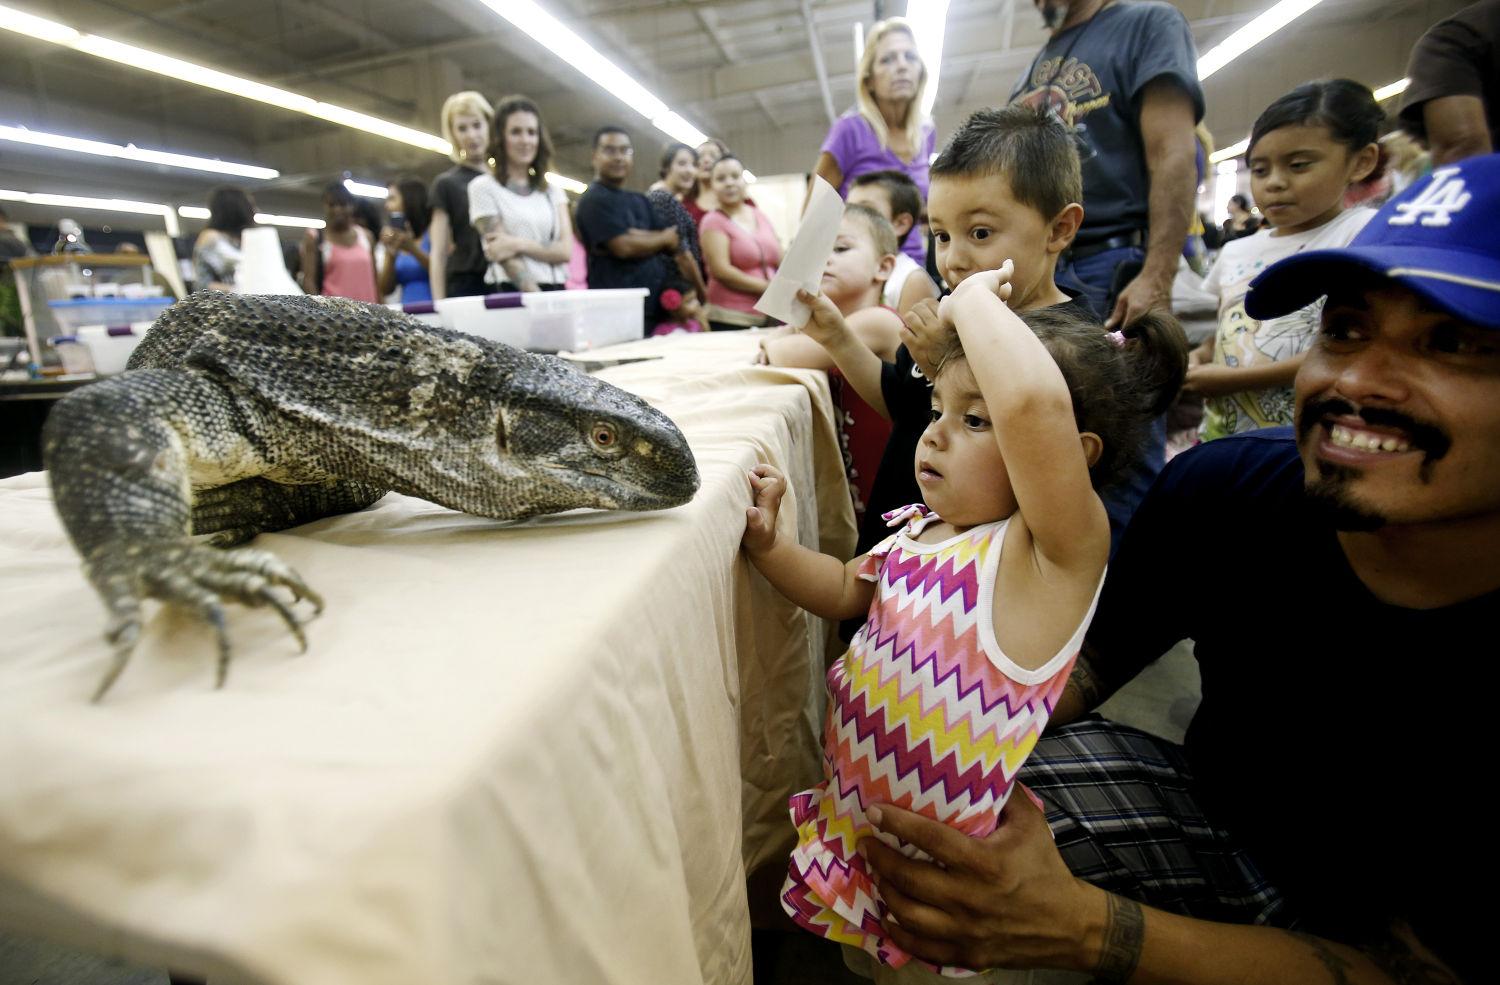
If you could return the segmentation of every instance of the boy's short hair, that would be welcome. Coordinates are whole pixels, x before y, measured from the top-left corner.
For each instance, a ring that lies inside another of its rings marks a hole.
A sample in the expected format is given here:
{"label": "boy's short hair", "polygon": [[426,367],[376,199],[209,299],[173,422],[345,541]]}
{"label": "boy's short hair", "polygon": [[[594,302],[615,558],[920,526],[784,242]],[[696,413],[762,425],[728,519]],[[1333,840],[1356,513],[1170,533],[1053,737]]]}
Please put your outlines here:
{"label": "boy's short hair", "polygon": [[844,218],[855,218],[865,226],[876,249],[877,256],[894,255],[900,249],[894,228],[890,222],[882,215],[869,207],[858,204],[852,204],[845,207]]}
{"label": "boy's short hair", "polygon": [[935,180],[945,177],[982,177],[998,174],[1008,179],[1013,197],[1022,204],[1031,207],[1050,220],[1070,204],[1083,201],[1080,158],[1070,129],[1052,114],[1018,105],[980,110],[966,120],[930,166],[930,177]]}
{"label": "boy's short hair", "polygon": [[597,149],[602,138],[607,135],[614,133],[619,133],[631,139],[630,133],[622,126],[614,124],[608,124],[600,127],[595,131],[591,145],[592,149]]}
{"label": "boy's short hair", "polygon": [[912,229],[915,229],[922,213],[922,197],[917,185],[906,173],[892,169],[864,173],[853,179],[852,187],[877,186],[885,191],[890,202],[892,218],[898,215],[907,214],[912,217]]}

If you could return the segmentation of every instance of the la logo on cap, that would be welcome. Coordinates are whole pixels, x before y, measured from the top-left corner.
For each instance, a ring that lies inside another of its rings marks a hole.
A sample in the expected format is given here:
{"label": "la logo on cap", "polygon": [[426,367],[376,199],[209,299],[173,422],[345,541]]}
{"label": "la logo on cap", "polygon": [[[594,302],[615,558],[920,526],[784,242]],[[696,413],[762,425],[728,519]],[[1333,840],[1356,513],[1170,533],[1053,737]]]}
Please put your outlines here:
{"label": "la logo on cap", "polygon": [[1422,226],[1437,227],[1449,226],[1453,213],[1461,212],[1473,196],[1465,190],[1463,179],[1453,177],[1461,172],[1456,166],[1432,171],[1432,182],[1417,196],[1410,201],[1395,205],[1396,214],[1387,219],[1389,225],[1412,226],[1420,216]]}

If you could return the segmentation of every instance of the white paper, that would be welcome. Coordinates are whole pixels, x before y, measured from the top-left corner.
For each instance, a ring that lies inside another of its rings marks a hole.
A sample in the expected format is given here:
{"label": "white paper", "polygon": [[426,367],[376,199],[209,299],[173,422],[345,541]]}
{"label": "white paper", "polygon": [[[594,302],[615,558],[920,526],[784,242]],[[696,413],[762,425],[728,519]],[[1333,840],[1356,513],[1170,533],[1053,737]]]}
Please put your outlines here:
{"label": "white paper", "polygon": [[754,306],[756,310],[781,320],[794,328],[801,328],[808,320],[811,310],[795,298],[799,288],[814,293],[819,291],[823,272],[831,253],[842,219],[845,204],[834,188],[820,177],[814,176],[810,198],[797,233],[782,262],[765,291]]}

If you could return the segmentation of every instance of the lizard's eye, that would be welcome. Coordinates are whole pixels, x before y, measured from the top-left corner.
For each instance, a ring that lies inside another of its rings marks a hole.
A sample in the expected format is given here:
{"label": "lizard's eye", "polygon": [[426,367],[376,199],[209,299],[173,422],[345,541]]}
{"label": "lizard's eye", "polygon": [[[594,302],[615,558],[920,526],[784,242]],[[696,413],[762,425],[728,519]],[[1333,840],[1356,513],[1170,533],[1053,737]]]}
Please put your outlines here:
{"label": "lizard's eye", "polygon": [[606,455],[618,455],[621,449],[618,430],[614,424],[606,421],[602,421],[592,424],[589,433],[589,442],[595,450]]}

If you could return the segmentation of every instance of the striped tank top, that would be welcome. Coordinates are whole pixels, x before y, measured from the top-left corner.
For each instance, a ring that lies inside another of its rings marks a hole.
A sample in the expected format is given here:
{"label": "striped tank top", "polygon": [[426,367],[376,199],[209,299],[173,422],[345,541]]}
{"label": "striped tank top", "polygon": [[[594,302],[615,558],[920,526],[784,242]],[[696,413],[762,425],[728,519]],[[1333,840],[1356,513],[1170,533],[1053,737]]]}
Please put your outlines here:
{"label": "striped tank top", "polygon": [[[991,834],[1016,777],[1061,695],[1093,613],[1094,602],[1066,645],[1040,668],[1028,671],[1011,661],[997,645],[993,622],[995,581],[1008,520],[977,526],[937,544],[918,543],[915,536],[938,517],[919,505],[885,514],[888,521],[905,526],[867,554],[859,575],[877,584],[867,621],[826,675],[831,698],[824,743],[825,782],[790,798],[791,815],[799,835],[782,891],[782,907],[801,927],[832,940],[859,947],[894,968],[915,960],[886,936],[879,925],[886,908],[857,848],[864,838],[877,837],[910,857],[926,858],[918,849],[874,830],[864,812],[870,803],[887,803],[939,820],[975,838]],[[945,974],[963,976],[964,970],[943,968]]]}

